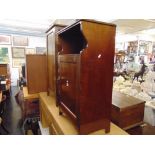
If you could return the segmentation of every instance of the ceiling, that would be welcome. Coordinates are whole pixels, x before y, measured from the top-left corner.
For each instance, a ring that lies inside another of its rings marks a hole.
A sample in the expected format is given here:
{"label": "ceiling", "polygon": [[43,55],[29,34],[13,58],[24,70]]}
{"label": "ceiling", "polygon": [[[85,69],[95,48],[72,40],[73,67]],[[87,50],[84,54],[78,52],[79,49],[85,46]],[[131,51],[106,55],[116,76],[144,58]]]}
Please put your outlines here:
{"label": "ceiling", "polygon": [[45,20],[37,19],[26,20],[16,19],[0,19],[0,33],[11,34],[29,35],[36,36],[45,36],[45,33],[48,29],[53,23],[61,24],[65,24],[67,25],[71,24],[76,21],[73,19],[43,19]]}
{"label": "ceiling", "polygon": [[[32,20],[11,19],[0,19],[0,33],[17,34],[26,35],[41,36],[45,36],[45,33],[46,31],[53,23],[66,24],[68,25],[73,23],[74,21],[75,23],[75,19],[56,19],[58,20],[53,19],[49,19],[39,20],[40,19]],[[111,19],[107,20],[101,20],[101,21],[114,23],[115,24],[117,25],[117,34],[140,34],[144,34],[148,32],[146,31],[142,31],[154,28],[155,28],[155,19],[112,19],[114,20]],[[150,31],[150,35],[155,35],[155,31]]]}
{"label": "ceiling", "polygon": [[142,30],[146,30],[150,29],[155,28],[155,19],[117,19],[119,20],[114,20],[111,22],[117,25],[117,33],[120,34],[131,34],[138,33],[140,34],[143,33],[147,32]]}
{"label": "ceiling", "polygon": [[40,36],[44,36],[45,34],[45,32],[49,27],[55,20],[54,19],[41,20],[36,19],[30,20],[13,19],[0,19],[0,33],[16,34],[27,35]]}

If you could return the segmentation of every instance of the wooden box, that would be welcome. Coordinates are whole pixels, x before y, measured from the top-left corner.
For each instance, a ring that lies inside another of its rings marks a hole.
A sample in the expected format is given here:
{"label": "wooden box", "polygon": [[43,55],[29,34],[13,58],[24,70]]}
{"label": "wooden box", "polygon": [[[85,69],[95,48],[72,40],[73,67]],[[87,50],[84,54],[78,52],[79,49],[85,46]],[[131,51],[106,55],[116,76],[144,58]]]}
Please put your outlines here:
{"label": "wooden box", "polygon": [[76,125],[78,129],[80,134],[87,134],[94,131],[101,129],[105,129],[106,133],[110,131],[110,119],[111,105],[112,95],[113,73],[114,52],[115,44],[115,33],[116,25],[110,24],[89,20],[80,20],[75,23],[59,31],[58,34],[59,40],[62,48],[58,57],[58,86],[57,88],[60,113],[64,112],[70,116]]}
{"label": "wooden box", "polygon": [[[57,84],[56,86],[57,80],[56,80],[57,78],[57,74],[58,76],[57,69],[58,64],[57,59],[58,55],[58,51],[61,49],[59,44],[58,42],[58,38],[56,33],[60,30],[66,26],[62,25],[54,24],[53,26],[48,29],[46,33],[47,33],[47,83],[48,95],[52,96],[56,98],[57,94],[57,88],[56,90]],[[56,102],[57,103],[58,103],[57,99]]]}
{"label": "wooden box", "polygon": [[112,122],[113,122],[120,127],[124,129],[128,129],[135,126],[140,125],[142,122],[143,124],[144,113],[145,101],[140,100],[136,98],[116,91],[113,92],[112,103],[112,109],[111,118]]}
{"label": "wooden box", "polygon": [[47,59],[46,55],[26,55],[26,75],[28,91],[29,94],[37,93],[42,92],[46,92],[47,90],[47,63],[46,59]]}

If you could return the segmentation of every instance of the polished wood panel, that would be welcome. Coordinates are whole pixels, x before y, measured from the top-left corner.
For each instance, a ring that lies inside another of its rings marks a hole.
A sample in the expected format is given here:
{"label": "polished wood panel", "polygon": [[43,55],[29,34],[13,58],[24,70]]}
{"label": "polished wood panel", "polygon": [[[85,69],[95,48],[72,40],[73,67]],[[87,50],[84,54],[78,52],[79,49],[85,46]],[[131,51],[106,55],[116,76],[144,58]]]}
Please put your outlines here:
{"label": "polished wood panel", "polygon": [[47,59],[46,55],[26,55],[26,75],[27,81],[28,93],[31,94],[36,93],[43,92],[47,91],[47,64],[46,59]]}
{"label": "polished wood panel", "polygon": [[59,92],[61,95],[59,99],[62,103],[61,104],[65,103],[65,105],[71,112],[74,118],[75,117],[76,119],[76,114],[78,113],[77,109],[78,109],[77,101],[78,95],[79,77],[79,66],[80,56],[75,54],[76,55],[67,54],[69,55],[60,55],[59,60],[59,67],[60,73],[59,75],[61,79],[60,82],[61,87],[59,88]]}
{"label": "polished wood panel", "polygon": [[6,64],[0,64],[0,75],[4,75],[7,76],[8,74],[8,65]]}
{"label": "polished wood panel", "polygon": [[[48,67],[47,71],[48,93],[51,96],[55,96],[57,99],[56,95],[57,97],[57,91],[56,86],[57,88],[56,82],[57,84],[57,68],[58,64],[57,59],[58,51],[61,49],[58,41],[58,37],[56,33],[60,30],[66,26],[62,25],[55,24],[50,28],[49,29],[46,33],[47,33],[47,69]],[[56,101],[57,103],[57,100]]]}
{"label": "polished wood panel", "polygon": [[120,127],[124,129],[128,129],[143,123],[144,112],[145,102],[145,101],[137,99],[137,98],[131,96],[115,91],[113,91],[112,104],[112,112],[111,117],[112,121]]}
{"label": "polished wood panel", "polygon": [[62,110],[63,111],[69,114],[78,127],[80,134],[87,134],[94,131],[101,129],[105,129],[106,133],[110,131],[110,123],[111,105],[112,95],[113,73],[114,52],[115,42],[115,25],[108,24],[87,20],[81,20],[70,26],[65,28],[58,32],[60,42],[62,46],[59,57],[58,70],[58,77],[59,81],[58,86],[58,93],[60,108],[60,114]]}
{"label": "polished wood panel", "polygon": [[[59,113],[59,108],[55,106],[55,98],[51,96],[47,96],[47,93],[44,92],[39,94],[40,98],[40,112],[41,116],[40,117],[43,128],[49,128],[50,134],[63,135],[75,135],[79,134],[79,132],[76,125],[71,121],[70,117],[69,116],[64,114],[60,116]],[[104,129],[94,131],[89,134],[96,135],[106,135],[104,134],[111,135],[127,135],[129,134],[111,122],[110,124],[111,128],[110,132],[108,133],[106,133]]]}

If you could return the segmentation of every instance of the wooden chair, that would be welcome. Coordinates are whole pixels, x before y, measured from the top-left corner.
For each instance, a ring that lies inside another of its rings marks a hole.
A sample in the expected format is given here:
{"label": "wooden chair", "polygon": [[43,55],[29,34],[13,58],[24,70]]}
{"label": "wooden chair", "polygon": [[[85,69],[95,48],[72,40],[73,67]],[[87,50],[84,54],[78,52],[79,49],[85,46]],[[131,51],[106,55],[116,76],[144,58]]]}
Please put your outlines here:
{"label": "wooden chair", "polygon": [[[6,96],[4,95],[3,94],[2,99],[0,103],[0,126],[8,135],[9,133],[9,132],[5,127],[3,123],[3,119],[4,109],[6,102]],[[0,134],[1,134],[1,133],[0,132]]]}

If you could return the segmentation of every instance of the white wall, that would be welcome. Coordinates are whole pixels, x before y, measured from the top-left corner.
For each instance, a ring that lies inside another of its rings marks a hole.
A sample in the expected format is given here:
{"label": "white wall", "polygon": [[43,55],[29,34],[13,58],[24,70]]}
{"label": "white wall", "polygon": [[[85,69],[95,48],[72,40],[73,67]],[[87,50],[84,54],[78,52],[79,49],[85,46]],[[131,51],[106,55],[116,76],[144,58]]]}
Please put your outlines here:
{"label": "white wall", "polygon": [[[10,64],[11,79],[12,84],[10,85],[14,86],[17,86],[17,81],[19,78],[19,68],[13,68],[12,65],[12,54],[11,49],[12,45],[0,45],[0,47],[8,47],[9,61],[10,61],[9,66]],[[42,37],[28,36],[29,40],[29,43],[27,47],[26,45],[26,48],[30,48],[41,47],[46,47],[46,37]]]}
{"label": "white wall", "polygon": [[46,37],[31,37],[33,36],[29,37],[29,47],[35,48],[36,47],[46,47]]}

